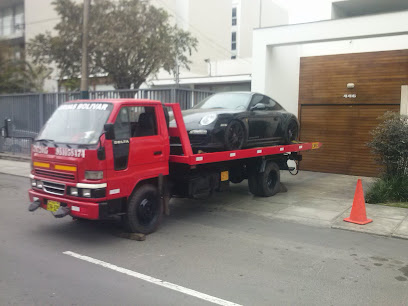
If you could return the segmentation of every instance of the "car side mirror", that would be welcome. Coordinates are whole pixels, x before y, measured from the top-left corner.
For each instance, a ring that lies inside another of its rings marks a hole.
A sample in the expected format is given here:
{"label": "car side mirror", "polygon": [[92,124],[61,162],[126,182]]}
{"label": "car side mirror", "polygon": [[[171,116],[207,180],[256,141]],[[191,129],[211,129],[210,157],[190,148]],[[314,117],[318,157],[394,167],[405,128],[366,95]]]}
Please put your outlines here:
{"label": "car side mirror", "polygon": [[105,139],[107,140],[111,140],[115,139],[114,126],[115,125],[111,123],[107,123],[104,125],[105,135]]}
{"label": "car side mirror", "polygon": [[266,108],[265,104],[261,103],[258,103],[249,109],[252,111],[257,110],[265,110]]}
{"label": "car side mirror", "polygon": [[10,118],[6,118],[4,121],[4,126],[1,130],[1,135],[6,138],[9,138],[10,136],[11,128],[11,124],[12,120]]}

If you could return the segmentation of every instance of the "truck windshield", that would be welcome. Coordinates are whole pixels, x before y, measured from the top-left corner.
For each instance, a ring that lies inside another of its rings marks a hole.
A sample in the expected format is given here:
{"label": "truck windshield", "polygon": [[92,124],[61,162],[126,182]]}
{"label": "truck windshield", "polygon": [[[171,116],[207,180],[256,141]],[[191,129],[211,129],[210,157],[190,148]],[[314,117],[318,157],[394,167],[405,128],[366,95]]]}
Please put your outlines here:
{"label": "truck windshield", "polygon": [[38,135],[37,139],[45,140],[56,143],[77,144],[96,144],[103,130],[103,127],[107,120],[113,108],[112,104],[103,102],[99,103],[94,102],[92,103],[67,103],[63,104],[54,112]]}

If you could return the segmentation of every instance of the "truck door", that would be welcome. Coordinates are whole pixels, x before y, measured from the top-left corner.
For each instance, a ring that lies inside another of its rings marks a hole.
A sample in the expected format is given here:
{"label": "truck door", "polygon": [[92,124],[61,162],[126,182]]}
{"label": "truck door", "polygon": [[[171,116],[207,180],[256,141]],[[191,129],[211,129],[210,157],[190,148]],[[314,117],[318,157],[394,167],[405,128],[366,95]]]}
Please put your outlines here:
{"label": "truck door", "polygon": [[113,194],[125,192],[128,196],[136,181],[140,179],[151,177],[156,177],[160,174],[167,174],[168,170],[168,150],[166,150],[166,140],[159,127],[157,115],[157,106],[149,106],[124,106],[120,109],[114,124],[115,138],[112,142],[113,159],[108,171],[108,175],[110,179],[109,193]]}

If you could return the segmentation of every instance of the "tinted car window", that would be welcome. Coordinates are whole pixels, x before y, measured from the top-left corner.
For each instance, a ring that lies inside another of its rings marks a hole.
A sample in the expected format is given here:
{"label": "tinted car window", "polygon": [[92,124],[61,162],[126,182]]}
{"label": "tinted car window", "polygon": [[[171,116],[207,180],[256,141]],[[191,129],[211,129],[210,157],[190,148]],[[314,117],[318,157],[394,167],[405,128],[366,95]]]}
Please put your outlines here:
{"label": "tinted car window", "polygon": [[272,110],[281,110],[283,109],[281,105],[274,100],[269,98],[269,109]]}
{"label": "tinted car window", "polygon": [[266,110],[281,110],[283,109],[279,103],[278,103],[274,100],[266,96],[257,94],[255,95],[254,95],[251,101],[250,107],[252,107],[259,103],[261,103],[265,105],[266,106]]}

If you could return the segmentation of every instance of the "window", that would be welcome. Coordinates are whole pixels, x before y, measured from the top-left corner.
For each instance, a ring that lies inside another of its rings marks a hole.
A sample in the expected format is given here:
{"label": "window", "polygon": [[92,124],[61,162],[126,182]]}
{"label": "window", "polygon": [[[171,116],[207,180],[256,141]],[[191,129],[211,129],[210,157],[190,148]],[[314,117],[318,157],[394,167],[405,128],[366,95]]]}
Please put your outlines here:
{"label": "window", "polygon": [[115,135],[115,139],[127,139],[131,137],[140,137],[157,135],[157,128],[155,111],[154,107],[123,107],[120,111],[118,115],[114,124]]}
{"label": "window", "polygon": [[232,51],[236,50],[236,45],[237,37],[236,32],[232,32],[231,39],[231,49]]}
{"label": "window", "polygon": [[23,5],[19,5],[15,7],[14,16],[14,32],[17,34],[23,34],[24,26],[24,7]]}
{"label": "window", "polygon": [[232,55],[231,58],[232,59],[236,59],[236,55]]}
{"label": "window", "polygon": [[3,20],[2,27],[2,35],[4,36],[8,36],[12,34],[13,28],[13,9],[11,8],[7,8],[2,11],[2,22]]}
{"label": "window", "polygon": [[281,105],[274,100],[269,98],[268,97],[269,101],[269,105],[270,105],[269,109],[272,110],[281,110],[283,109]]}
{"label": "window", "polygon": [[13,7],[8,7],[0,10],[0,36],[10,36],[14,34],[23,35],[24,25],[24,4],[20,4]]}
{"label": "window", "polygon": [[237,25],[237,9],[238,8],[234,7],[232,9],[232,24],[233,26]]}
{"label": "window", "polygon": [[252,107],[259,103],[265,104],[266,108],[266,110],[281,110],[283,109],[281,105],[274,100],[266,96],[262,95],[256,94],[252,99],[250,106],[251,107]]}

